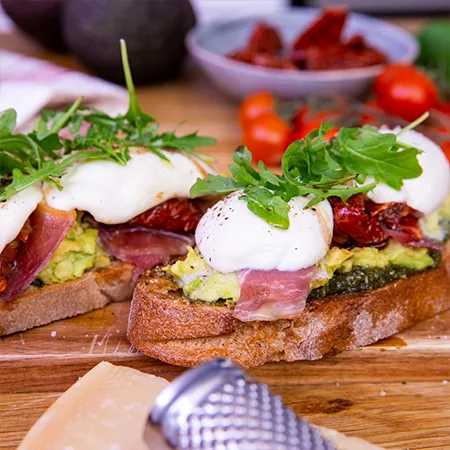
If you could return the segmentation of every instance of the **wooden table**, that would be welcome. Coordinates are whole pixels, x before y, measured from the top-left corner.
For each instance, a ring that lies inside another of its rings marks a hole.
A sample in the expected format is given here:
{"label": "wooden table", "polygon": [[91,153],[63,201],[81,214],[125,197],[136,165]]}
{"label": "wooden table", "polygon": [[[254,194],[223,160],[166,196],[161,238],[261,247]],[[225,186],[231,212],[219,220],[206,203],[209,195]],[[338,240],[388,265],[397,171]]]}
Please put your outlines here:
{"label": "wooden table", "polygon": [[[316,362],[271,363],[251,371],[262,381],[266,382],[299,413],[315,423],[370,440],[374,443],[392,449],[450,449],[450,311],[420,324],[406,332],[372,346]],[[0,449],[14,449],[33,423],[57,397],[89,369],[102,360],[130,366],[171,380],[183,370],[140,355],[128,342],[125,333],[129,305],[124,303],[111,305],[99,311],[0,339]],[[182,128],[187,131],[198,129],[204,134],[215,136],[219,141],[211,153],[218,157],[218,168],[225,168],[235,147],[239,144],[240,134],[236,119],[236,105],[216,92],[193,70],[183,78],[170,84],[138,89],[138,93],[144,110],[158,118],[164,129],[171,129],[184,120],[189,120]],[[19,35],[0,38],[1,47],[48,59],[70,67],[79,68],[74,58],[46,53]],[[419,27],[420,23],[412,23],[411,28]]]}

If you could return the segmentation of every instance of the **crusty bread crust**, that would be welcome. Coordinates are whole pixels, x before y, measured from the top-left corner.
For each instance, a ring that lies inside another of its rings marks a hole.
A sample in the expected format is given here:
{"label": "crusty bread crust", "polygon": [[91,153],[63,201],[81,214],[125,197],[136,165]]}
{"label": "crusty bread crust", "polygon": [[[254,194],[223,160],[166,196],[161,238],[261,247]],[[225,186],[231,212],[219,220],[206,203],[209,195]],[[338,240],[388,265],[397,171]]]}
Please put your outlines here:
{"label": "crusty bread crust", "polygon": [[15,299],[5,304],[0,303],[0,336],[22,331],[58,320],[85,313],[105,306],[112,301],[122,301],[130,299],[134,285],[133,274],[134,267],[132,264],[116,262],[108,268],[90,271],[74,281],[37,288],[31,287],[24,293]]}
{"label": "crusty bread crust", "polygon": [[232,307],[189,303],[175,283],[153,271],[145,274],[139,280],[133,296],[128,327],[128,337],[133,346],[143,353],[168,363],[183,366],[192,366],[217,357],[230,357],[245,367],[259,366],[269,361],[315,360],[350,349],[371,344],[381,339],[386,338],[423,320],[450,308],[450,249],[448,245],[442,262],[438,268],[390,284],[372,292],[334,296],[308,302],[301,316],[293,320],[280,320],[272,322],[242,322],[232,317]]}

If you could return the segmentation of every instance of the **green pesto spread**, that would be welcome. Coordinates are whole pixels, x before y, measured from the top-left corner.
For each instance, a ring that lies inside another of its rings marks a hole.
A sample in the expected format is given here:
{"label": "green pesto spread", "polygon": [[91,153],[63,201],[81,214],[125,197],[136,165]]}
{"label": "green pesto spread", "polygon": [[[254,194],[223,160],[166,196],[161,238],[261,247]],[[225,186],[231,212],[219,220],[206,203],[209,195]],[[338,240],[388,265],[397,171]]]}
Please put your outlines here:
{"label": "green pesto spread", "polygon": [[[371,290],[378,288],[396,280],[408,277],[434,267],[439,264],[441,255],[439,251],[431,251],[425,248],[405,247],[392,239],[384,249],[369,247],[349,250],[333,247],[319,263],[317,272],[311,284],[312,289],[308,299],[320,298],[328,295]],[[190,248],[188,254],[184,260],[180,260],[171,266],[161,269],[175,281],[187,297],[193,300],[211,303],[224,300],[229,306],[235,304],[239,298],[240,292],[239,279],[237,273],[224,274],[210,268],[198,250]]]}

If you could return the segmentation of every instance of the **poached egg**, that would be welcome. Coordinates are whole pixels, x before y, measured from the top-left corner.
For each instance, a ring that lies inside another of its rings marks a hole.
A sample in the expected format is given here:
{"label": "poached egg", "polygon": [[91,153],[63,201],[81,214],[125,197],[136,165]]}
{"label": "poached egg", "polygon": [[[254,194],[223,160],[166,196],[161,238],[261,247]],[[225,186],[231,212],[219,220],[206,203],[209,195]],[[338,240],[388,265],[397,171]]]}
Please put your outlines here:
{"label": "poached egg", "polygon": [[72,166],[62,178],[60,182],[63,187],[62,191],[49,187],[45,190],[46,201],[51,207],[62,210],[76,209],[89,212],[97,221],[107,224],[119,224],[124,223],[153,207],[175,197],[181,197],[188,198],[190,189],[197,179],[205,177],[212,169],[200,159],[177,152],[161,151],[170,160],[170,164],[146,149],[130,149],[130,159],[125,166],[109,161],[93,161]]}
{"label": "poached egg", "polygon": [[40,188],[35,186],[32,186],[18,193],[5,202],[0,202],[0,255],[5,247],[18,236],[25,223],[42,199],[42,192]]}
{"label": "poached egg", "polygon": [[229,195],[207,211],[200,221],[195,234],[196,244],[209,266],[223,273],[229,273],[244,269],[295,271],[312,266],[325,256],[331,243],[333,230],[333,218],[332,209],[328,201],[324,201],[308,209],[304,209],[310,200],[306,197],[296,197],[289,202],[291,208],[289,213],[290,225],[287,230],[277,229],[250,211],[245,201],[238,198],[243,192],[238,191]]}
{"label": "poached egg", "polygon": [[[383,183],[379,183],[372,191],[368,193],[368,197],[376,203],[400,202],[404,202],[409,206],[426,215],[431,214],[446,198],[449,192],[450,186],[450,169],[449,164],[443,152],[439,146],[431,140],[422,134],[413,130],[404,133],[398,137],[398,141],[415,147],[422,151],[418,156],[418,161],[423,170],[422,174],[417,178],[404,180],[401,189],[398,191],[390,187]],[[381,133],[391,133],[398,134],[401,130],[400,126],[393,129],[394,130],[383,128],[378,131]],[[373,179],[368,178],[366,183],[373,182]]]}

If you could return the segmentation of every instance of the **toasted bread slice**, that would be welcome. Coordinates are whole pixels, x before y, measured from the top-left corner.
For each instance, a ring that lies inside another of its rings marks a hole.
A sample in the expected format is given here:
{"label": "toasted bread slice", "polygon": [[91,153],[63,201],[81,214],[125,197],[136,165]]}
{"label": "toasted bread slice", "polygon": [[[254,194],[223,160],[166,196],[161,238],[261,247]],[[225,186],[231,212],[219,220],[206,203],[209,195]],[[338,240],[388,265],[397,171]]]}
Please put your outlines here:
{"label": "toasted bread slice", "polygon": [[107,268],[89,271],[78,279],[65,283],[46,286],[41,288],[31,287],[24,293],[15,299],[5,304],[0,303],[0,336],[22,331],[58,320],[85,313],[103,307],[113,301],[123,301],[131,298],[134,285],[133,275],[134,265],[126,263],[116,262]]}
{"label": "toasted bread slice", "polygon": [[301,316],[293,320],[284,319],[272,322],[242,322],[232,317],[232,307],[189,302],[177,285],[156,271],[148,272],[140,278],[133,296],[128,327],[128,339],[142,353],[174,365],[191,366],[218,357],[230,357],[245,367],[257,366],[270,361],[314,360],[350,349],[370,344],[387,337],[450,308],[450,248],[448,244],[439,267],[390,284],[370,292],[332,296],[308,302]]}

